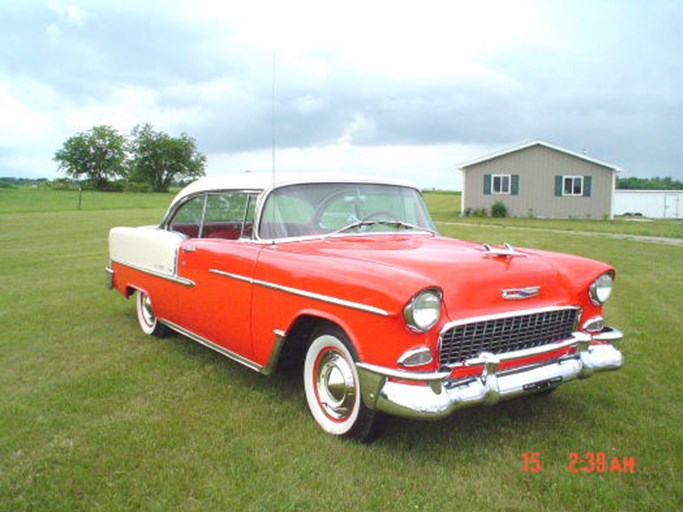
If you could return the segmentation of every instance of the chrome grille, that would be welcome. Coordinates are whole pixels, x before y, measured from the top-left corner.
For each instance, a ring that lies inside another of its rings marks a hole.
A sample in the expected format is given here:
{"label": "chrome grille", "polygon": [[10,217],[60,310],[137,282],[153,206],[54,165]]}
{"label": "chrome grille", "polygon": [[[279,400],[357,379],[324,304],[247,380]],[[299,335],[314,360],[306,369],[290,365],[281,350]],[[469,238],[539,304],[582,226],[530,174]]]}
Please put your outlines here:
{"label": "chrome grille", "polygon": [[476,356],[482,352],[489,352],[497,354],[532,348],[568,339],[575,330],[579,309],[572,307],[533,312],[528,314],[515,314],[508,316],[459,323],[443,332],[440,337],[440,361],[442,365],[455,364]]}

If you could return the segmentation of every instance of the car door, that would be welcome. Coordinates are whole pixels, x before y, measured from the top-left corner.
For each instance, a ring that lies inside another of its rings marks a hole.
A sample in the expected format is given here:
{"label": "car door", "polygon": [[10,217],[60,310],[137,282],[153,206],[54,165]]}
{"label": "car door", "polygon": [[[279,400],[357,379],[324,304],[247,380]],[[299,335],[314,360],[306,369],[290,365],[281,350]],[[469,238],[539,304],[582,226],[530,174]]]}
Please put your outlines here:
{"label": "car door", "polygon": [[218,192],[203,195],[203,207],[201,223],[196,235],[185,240],[180,247],[178,259],[179,274],[194,282],[194,286],[182,288],[179,298],[183,327],[201,338],[247,359],[251,359],[251,320],[252,280],[260,246],[251,240],[256,199],[256,193],[237,191]]}

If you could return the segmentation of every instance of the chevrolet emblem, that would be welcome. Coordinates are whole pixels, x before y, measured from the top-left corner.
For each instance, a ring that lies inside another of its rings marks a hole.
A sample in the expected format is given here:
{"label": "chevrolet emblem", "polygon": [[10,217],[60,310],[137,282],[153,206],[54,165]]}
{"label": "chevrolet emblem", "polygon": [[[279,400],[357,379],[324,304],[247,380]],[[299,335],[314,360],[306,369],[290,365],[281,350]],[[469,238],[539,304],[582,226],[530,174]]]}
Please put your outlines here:
{"label": "chevrolet emblem", "polygon": [[505,289],[501,290],[503,299],[508,300],[523,300],[532,298],[540,295],[541,286],[532,286],[525,288],[509,289]]}

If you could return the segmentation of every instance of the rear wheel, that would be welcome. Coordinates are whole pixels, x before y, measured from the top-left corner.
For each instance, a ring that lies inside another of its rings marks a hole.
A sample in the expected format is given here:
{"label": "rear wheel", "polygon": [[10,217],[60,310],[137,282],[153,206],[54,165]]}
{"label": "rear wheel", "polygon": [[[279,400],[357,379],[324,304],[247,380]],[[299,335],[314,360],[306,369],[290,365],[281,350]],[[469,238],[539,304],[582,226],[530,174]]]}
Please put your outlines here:
{"label": "rear wheel", "polygon": [[146,334],[160,337],[164,337],[168,335],[170,331],[167,327],[158,322],[152,306],[151,298],[143,291],[137,291],[136,296],[136,307],[139,324],[142,330]]}
{"label": "rear wheel", "polygon": [[372,441],[380,433],[383,423],[380,413],[365,406],[362,399],[358,375],[355,364],[358,359],[352,346],[345,333],[337,327],[327,325],[317,329],[311,336],[304,366],[304,383],[306,398],[313,417],[326,432],[336,436],[353,438],[362,442]]}

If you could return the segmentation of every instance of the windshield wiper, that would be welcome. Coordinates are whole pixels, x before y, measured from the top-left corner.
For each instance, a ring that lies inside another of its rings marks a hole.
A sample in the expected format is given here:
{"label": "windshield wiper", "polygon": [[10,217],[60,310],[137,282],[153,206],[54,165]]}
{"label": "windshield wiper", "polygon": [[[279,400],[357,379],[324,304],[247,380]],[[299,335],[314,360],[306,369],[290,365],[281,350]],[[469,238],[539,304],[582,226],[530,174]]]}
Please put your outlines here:
{"label": "windshield wiper", "polygon": [[355,229],[365,226],[382,225],[396,226],[397,230],[401,228],[428,232],[433,235],[436,235],[433,230],[398,220],[360,220],[362,221],[357,221],[343,227],[326,235],[325,238],[337,235]]}

